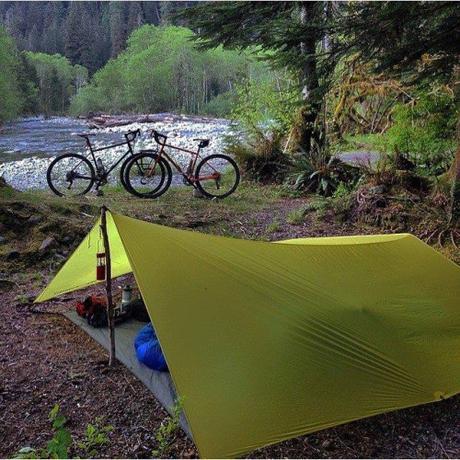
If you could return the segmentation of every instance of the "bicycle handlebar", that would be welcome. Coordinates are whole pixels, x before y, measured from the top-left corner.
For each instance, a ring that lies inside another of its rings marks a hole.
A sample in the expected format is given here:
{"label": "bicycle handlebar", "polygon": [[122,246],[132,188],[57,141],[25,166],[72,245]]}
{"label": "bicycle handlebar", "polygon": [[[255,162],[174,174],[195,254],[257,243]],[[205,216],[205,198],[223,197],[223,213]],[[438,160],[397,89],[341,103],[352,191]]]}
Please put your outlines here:
{"label": "bicycle handlebar", "polygon": [[137,136],[140,136],[141,134],[141,133],[140,129],[138,129],[133,131],[131,130],[124,134],[125,137],[127,141],[131,142],[135,140]]}
{"label": "bicycle handlebar", "polygon": [[161,145],[162,145],[166,144],[167,136],[163,134],[160,133],[154,129],[152,129],[151,134],[154,138],[157,143]]}

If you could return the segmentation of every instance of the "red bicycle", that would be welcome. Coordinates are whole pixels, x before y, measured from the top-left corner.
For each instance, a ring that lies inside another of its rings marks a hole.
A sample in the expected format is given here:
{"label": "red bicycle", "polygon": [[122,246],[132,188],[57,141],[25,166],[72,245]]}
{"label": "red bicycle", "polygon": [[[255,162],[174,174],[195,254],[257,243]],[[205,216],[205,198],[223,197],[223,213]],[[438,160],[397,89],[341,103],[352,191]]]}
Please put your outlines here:
{"label": "red bicycle", "polygon": [[[152,129],[152,135],[159,146],[157,150],[144,150],[130,159],[125,168],[125,177],[126,189],[135,196],[146,198],[156,198],[165,193],[170,186],[173,178],[171,163],[182,177],[183,184],[195,187],[207,198],[224,198],[235,192],[240,180],[240,174],[237,164],[231,157],[221,154],[213,154],[202,158],[199,153],[210,144],[210,139],[193,139],[199,143],[196,151],[172,145],[167,143],[167,136]],[[189,153],[191,157],[185,172],[181,167],[167,152],[166,148]]]}

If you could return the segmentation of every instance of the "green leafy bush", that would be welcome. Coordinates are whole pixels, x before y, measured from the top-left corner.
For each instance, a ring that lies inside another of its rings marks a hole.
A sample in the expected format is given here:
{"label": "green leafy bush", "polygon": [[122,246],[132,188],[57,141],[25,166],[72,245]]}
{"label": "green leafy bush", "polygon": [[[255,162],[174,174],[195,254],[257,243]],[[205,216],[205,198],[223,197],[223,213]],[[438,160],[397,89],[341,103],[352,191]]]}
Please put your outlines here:
{"label": "green leafy bush", "polygon": [[72,438],[70,432],[65,427],[67,420],[60,412],[60,406],[56,403],[49,414],[49,419],[52,424],[53,432],[53,436],[47,444],[46,448],[40,449],[35,449],[31,447],[25,447],[19,450],[19,451],[15,458],[28,459],[44,458],[51,459],[67,459],[69,454],[69,449],[72,444]]}
{"label": "green leafy bush", "polygon": [[95,457],[99,456],[97,448],[108,444],[108,434],[113,431],[112,425],[102,426],[102,418],[98,416],[94,424],[88,424],[85,431],[83,440],[79,442],[75,445],[70,432],[65,426],[67,423],[67,418],[61,413],[59,404],[55,404],[49,414],[49,419],[52,425],[53,433],[51,440],[49,440],[45,448],[38,449],[31,447],[25,447],[20,449],[14,458],[27,459],[36,459],[40,458],[51,459],[65,459],[69,458],[70,448],[77,449],[84,458]]}
{"label": "green leafy bush", "polygon": [[220,118],[226,118],[230,116],[232,112],[232,108],[235,100],[235,96],[233,92],[227,90],[227,92],[219,94],[211,99],[202,109],[202,114]]}
{"label": "green leafy bush", "polygon": [[450,166],[455,148],[455,130],[458,113],[453,95],[444,87],[434,87],[429,90],[421,91],[413,103],[403,104],[398,104],[395,108],[393,119],[394,123],[385,134],[385,142],[389,151],[398,151],[406,154],[415,162],[419,170],[431,175],[439,175]]}
{"label": "green leafy bush", "polygon": [[280,133],[286,135],[290,129],[299,103],[299,93],[297,81],[286,71],[272,71],[264,65],[236,87],[235,103],[232,112],[232,118],[240,122],[243,128],[250,132],[256,132],[263,130]]}
{"label": "green leafy bush", "polygon": [[290,160],[288,156],[283,153],[282,144],[282,136],[276,132],[267,134],[257,129],[253,129],[252,132],[246,134],[246,139],[242,140],[238,137],[231,137],[226,140],[225,152],[230,155],[234,156],[245,178],[257,182],[266,184],[271,183],[282,183],[290,166]]}
{"label": "green leafy bush", "polygon": [[171,448],[171,444],[174,436],[178,429],[180,425],[180,418],[182,411],[183,400],[179,397],[172,410],[172,413],[170,417],[168,417],[166,421],[161,423],[161,424],[155,435],[157,446],[152,452],[152,456],[156,458],[160,458],[167,457],[169,452]]}
{"label": "green leafy bush", "polygon": [[330,154],[326,146],[321,146],[315,143],[309,154],[301,152],[293,156],[293,161],[292,166],[287,177],[286,184],[296,190],[313,193],[317,193],[323,196],[330,196],[335,193],[337,189],[345,183],[350,189],[356,183],[361,175],[359,169],[344,162]]}
{"label": "green leafy bush", "polygon": [[109,441],[108,435],[113,431],[113,426],[109,425],[102,425],[103,417],[97,417],[94,424],[88,424],[85,431],[85,435],[83,440],[77,444],[84,457],[88,458],[97,456],[98,452],[97,448],[106,445]]}
{"label": "green leafy bush", "polygon": [[28,66],[23,54],[19,53],[12,39],[0,24],[0,124],[4,121],[16,118],[23,113],[28,113],[32,112],[31,108],[36,103],[36,94],[37,90],[30,72],[31,70]]}

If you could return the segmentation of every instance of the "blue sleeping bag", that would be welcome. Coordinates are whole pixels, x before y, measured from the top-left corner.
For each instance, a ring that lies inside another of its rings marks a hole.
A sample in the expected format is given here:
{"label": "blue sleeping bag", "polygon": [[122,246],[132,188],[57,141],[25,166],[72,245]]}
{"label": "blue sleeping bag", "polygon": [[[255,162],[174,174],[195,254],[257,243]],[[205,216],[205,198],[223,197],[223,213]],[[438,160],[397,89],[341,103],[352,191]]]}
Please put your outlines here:
{"label": "blue sleeping bag", "polygon": [[134,345],[136,352],[137,359],[142,363],[152,369],[160,371],[169,371],[158,340],[156,336],[155,332],[151,323],[149,323],[140,330],[135,340]]}

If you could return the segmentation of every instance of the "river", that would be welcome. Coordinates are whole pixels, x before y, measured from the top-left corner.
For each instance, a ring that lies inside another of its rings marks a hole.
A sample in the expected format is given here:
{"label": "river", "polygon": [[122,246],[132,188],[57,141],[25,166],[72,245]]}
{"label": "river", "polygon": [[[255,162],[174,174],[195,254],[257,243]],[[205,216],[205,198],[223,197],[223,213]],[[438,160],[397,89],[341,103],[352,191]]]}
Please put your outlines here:
{"label": "river", "polygon": [[[47,188],[46,177],[46,171],[49,164],[55,156],[69,152],[86,153],[85,141],[76,134],[89,131],[88,123],[84,120],[67,117],[54,117],[47,119],[39,118],[27,118],[8,123],[0,128],[0,175],[5,179],[7,183],[20,190],[37,189]],[[123,140],[123,133],[129,130],[140,129],[144,134],[136,144],[135,150],[154,147],[154,142],[148,134],[153,127],[168,136],[173,144],[194,149],[197,145],[192,139],[196,137],[208,138],[212,140],[205,154],[222,153],[224,146],[224,137],[230,133],[231,126],[228,121],[220,119],[204,121],[200,118],[198,122],[191,118],[171,123],[166,115],[164,120],[153,123],[135,123],[125,126],[91,130],[96,135],[90,138],[96,147],[118,142]],[[98,155],[107,165],[123,154],[125,148],[120,147],[98,153]],[[188,154],[177,153],[175,157],[185,166],[190,158]],[[117,174],[112,172],[112,184],[117,180]]]}

